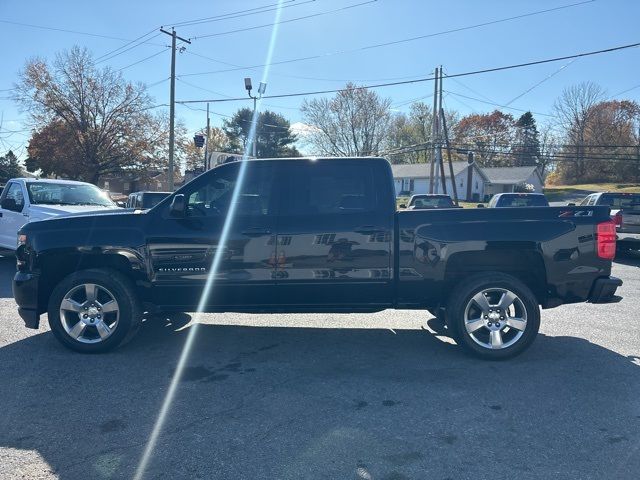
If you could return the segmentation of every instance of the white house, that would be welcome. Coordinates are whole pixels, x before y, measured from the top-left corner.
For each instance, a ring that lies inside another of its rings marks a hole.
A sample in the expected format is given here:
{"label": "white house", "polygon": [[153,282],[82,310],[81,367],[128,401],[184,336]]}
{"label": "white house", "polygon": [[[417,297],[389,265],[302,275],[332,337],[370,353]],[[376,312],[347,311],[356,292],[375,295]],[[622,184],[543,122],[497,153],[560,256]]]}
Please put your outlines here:
{"label": "white house", "polygon": [[498,193],[513,192],[520,186],[527,184],[533,187],[532,192],[541,193],[544,185],[544,179],[540,169],[535,166],[525,166],[521,167],[509,167],[481,168],[488,180],[487,184],[484,191],[485,195],[491,196]]}
{"label": "white house", "polygon": [[[413,194],[428,193],[429,189],[430,175],[430,163],[421,163],[419,164],[397,164],[391,165],[394,179],[396,195],[404,195],[408,196]],[[485,186],[488,181],[481,169],[475,164],[470,165],[466,162],[458,161],[452,163],[455,182],[459,199],[469,201],[481,201],[485,194],[484,190]],[[445,161],[446,192],[453,197],[453,191],[449,169],[449,164]],[[468,173],[470,167],[472,169],[471,184],[471,197],[467,199],[467,191]],[[434,193],[443,193],[442,188],[440,177],[434,186]]]}

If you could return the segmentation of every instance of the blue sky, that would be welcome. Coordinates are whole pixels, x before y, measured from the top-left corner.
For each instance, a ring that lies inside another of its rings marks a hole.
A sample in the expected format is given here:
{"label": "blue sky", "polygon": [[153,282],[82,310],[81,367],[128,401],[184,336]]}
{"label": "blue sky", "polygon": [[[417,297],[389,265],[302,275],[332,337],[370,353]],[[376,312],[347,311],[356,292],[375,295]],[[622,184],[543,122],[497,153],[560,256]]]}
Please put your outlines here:
{"label": "blue sky", "polygon": [[[370,50],[363,47],[491,21],[579,2],[580,0],[488,1],[376,0],[294,0],[281,10],[281,21],[356,6],[311,18],[280,24],[275,40],[273,62],[318,55],[323,57],[271,66],[266,94],[278,94],[339,88],[349,81],[364,84],[428,76],[440,63],[449,74],[601,49],[640,41],[637,22],[640,17],[640,2],[633,0],[599,0],[548,13]],[[36,56],[48,58],[75,45],[86,46],[98,57],[162,25],[169,27],[175,23],[273,4],[277,0],[129,1],[90,2],[84,1],[0,0],[0,20],[24,23],[120,38],[111,39],[5,23],[1,24],[2,55],[0,90],[11,88],[26,60]],[[600,84],[611,96],[640,84],[640,48],[635,48],[604,55],[468,77],[444,81],[445,105],[463,114],[492,111],[495,106],[455,95],[460,94],[499,104],[505,104],[550,75],[554,75],[509,106],[546,115],[565,86],[588,80]],[[275,11],[195,25],[177,27],[179,36],[195,38],[177,58],[176,100],[207,99],[245,96],[243,77],[252,76],[256,85],[264,72],[264,67],[199,75],[203,73],[232,68],[228,64],[247,66],[264,64],[274,27],[269,27],[202,38],[198,37],[274,22]],[[167,36],[161,35],[102,64],[120,69],[152,55],[158,55],[123,70],[126,79],[150,84],[149,93],[160,103],[168,103],[170,56]],[[12,147],[23,159],[29,135],[21,114],[4,91],[0,91],[0,111],[3,115],[0,152]],[[391,99],[398,112],[409,109],[409,100],[432,94],[432,82],[380,88],[376,91]],[[301,120],[298,109],[304,98],[264,100],[263,107],[282,113],[293,123]],[[177,115],[192,132],[206,123],[204,112],[176,106]],[[212,103],[212,125],[221,125],[224,116],[251,102]],[[640,101],[640,87],[619,96]],[[549,117],[535,115],[541,124]]]}

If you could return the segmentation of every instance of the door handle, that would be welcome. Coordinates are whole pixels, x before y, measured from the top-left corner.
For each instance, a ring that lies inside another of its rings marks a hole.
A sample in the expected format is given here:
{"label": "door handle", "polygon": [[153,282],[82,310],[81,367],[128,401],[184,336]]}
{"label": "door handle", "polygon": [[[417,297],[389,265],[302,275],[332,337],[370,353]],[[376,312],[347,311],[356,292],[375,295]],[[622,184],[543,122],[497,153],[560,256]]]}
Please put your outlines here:
{"label": "door handle", "polygon": [[378,233],[382,233],[386,231],[386,230],[378,226],[370,225],[366,225],[364,226],[356,227],[355,232],[358,233],[365,235],[370,235]]}
{"label": "door handle", "polygon": [[246,236],[252,237],[256,237],[266,235],[270,235],[271,231],[268,229],[263,228],[259,227],[254,227],[256,228],[249,228],[242,231],[241,233]]}

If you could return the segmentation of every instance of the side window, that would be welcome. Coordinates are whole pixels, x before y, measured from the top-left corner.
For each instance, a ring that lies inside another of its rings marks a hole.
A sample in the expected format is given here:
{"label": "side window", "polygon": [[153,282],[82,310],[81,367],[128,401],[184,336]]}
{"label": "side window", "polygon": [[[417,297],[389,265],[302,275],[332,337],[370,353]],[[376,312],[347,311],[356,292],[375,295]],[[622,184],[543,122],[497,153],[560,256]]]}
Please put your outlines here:
{"label": "side window", "polygon": [[5,189],[4,197],[2,201],[4,209],[20,212],[24,207],[24,195],[21,186],[17,183],[14,182],[9,184]]}
{"label": "side window", "polygon": [[188,194],[187,209],[188,216],[213,216],[226,214],[235,200],[235,215],[259,216],[273,214],[272,192],[273,188],[273,168],[275,164],[271,165],[267,162],[247,162],[246,164],[240,191],[234,199],[234,193],[241,168],[241,163],[228,164],[229,166],[216,169],[195,190]]}
{"label": "side window", "polygon": [[369,169],[353,164],[327,161],[325,162],[293,165],[283,167],[289,170],[286,195],[282,206],[283,213],[291,215],[344,214],[377,211],[377,197],[374,186],[374,174],[373,169]]}
{"label": "side window", "polygon": [[592,197],[592,195],[589,195],[583,199],[579,205],[580,206],[587,206]]}
{"label": "side window", "polygon": [[589,200],[588,205],[591,206],[596,205],[596,204],[598,197],[597,195],[592,195],[590,199]]}

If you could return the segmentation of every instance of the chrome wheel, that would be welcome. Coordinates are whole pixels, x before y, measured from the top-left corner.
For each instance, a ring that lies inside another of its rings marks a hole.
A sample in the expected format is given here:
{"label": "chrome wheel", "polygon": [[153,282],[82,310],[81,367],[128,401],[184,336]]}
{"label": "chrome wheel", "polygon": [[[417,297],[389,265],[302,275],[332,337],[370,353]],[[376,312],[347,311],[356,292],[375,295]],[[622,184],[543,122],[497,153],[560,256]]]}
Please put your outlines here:
{"label": "chrome wheel", "polygon": [[488,288],[478,292],[469,300],[466,306],[464,316],[464,326],[469,337],[477,344],[488,349],[498,350],[506,348],[516,343],[523,335],[527,325],[527,313],[523,301],[512,291],[502,288]]}
{"label": "chrome wheel", "polygon": [[67,334],[74,340],[83,343],[99,343],[110,337],[116,329],[119,319],[119,306],[113,294],[108,290],[100,285],[87,283],[76,286],[64,295],[59,311],[62,325]]}

